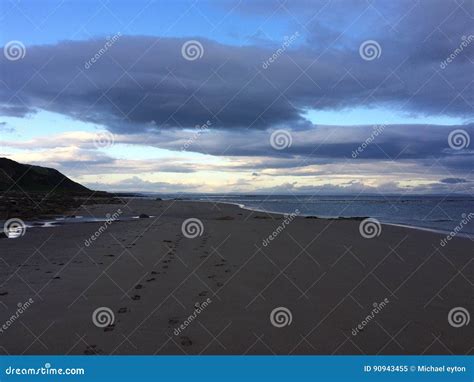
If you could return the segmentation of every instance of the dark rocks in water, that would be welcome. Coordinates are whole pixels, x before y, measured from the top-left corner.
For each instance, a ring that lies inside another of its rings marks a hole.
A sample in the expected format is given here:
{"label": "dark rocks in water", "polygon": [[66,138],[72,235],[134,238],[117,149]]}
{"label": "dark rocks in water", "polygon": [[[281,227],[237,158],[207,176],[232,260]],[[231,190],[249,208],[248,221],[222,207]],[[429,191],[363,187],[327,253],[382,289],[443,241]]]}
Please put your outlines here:
{"label": "dark rocks in water", "polygon": [[139,218],[150,218],[150,216],[146,214],[143,213],[139,215]]}
{"label": "dark rocks in water", "polygon": [[320,219],[316,216],[306,216],[305,219]]}
{"label": "dark rocks in water", "polygon": [[162,198],[158,198],[160,197],[156,198],[155,197],[155,201],[162,201]]}

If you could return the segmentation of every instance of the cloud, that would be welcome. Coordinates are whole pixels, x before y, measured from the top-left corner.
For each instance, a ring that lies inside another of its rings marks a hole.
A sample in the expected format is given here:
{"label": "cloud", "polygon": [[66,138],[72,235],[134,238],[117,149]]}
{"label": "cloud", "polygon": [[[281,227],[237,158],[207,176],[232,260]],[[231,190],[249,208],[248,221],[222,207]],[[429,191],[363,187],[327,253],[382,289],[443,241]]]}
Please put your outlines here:
{"label": "cloud", "polygon": [[465,179],[463,178],[445,178],[440,180],[441,183],[450,184],[456,184],[465,183],[469,182]]}
{"label": "cloud", "polygon": [[190,192],[203,185],[201,184],[194,184],[194,185],[179,183],[157,182],[148,181],[144,180],[137,176],[132,177],[120,181],[108,183],[98,182],[90,182],[84,184],[93,189],[109,191],[151,192],[158,193],[171,193],[173,194],[185,192]]}
{"label": "cloud", "polygon": [[11,133],[15,132],[15,129],[12,127],[8,126],[7,122],[0,122],[0,132]]}
{"label": "cloud", "polygon": [[[399,33],[394,33],[388,25],[379,25],[366,31],[361,28],[359,37],[343,32],[346,26],[339,21],[331,29],[316,23],[265,70],[261,64],[275,53],[275,49],[260,45],[246,46],[233,46],[197,37],[204,49],[202,58],[191,62],[183,58],[181,48],[188,39],[180,38],[123,35],[87,70],[84,65],[103,48],[107,40],[65,41],[53,45],[27,46],[28,54],[20,61],[10,62],[4,57],[0,57],[2,87],[0,91],[0,113],[7,115],[22,115],[42,109],[61,113],[80,120],[103,124],[113,131],[131,134],[171,127],[192,127],[210,120],[215,128],[247,128],[254,129],[283,126],[306,126],[307,122],[302,115],[306,109],[340,109],[359,106],[386,106],[415,114],[450,115],[466,118],[472,115],[474,100],[473,84],[470,76],[474,49],[466,49],[444,70],[440,70],[440,61],[449,56],[461,42],[461,37],[472,32],[472,20],[458,8],[451,16],[451,23],[442,24],[444,36],[432,29],[456,3],[435,1],[428,6],[414,8],[397,26]],[[368,62],[359,56],[359,46],[369,35],[382,46],[383,52],[378,60]],[[351,6],[340,3],[337,15],[345,14],[347,21],[357,18],[358,24],[373,20],[373,10],[360,17],[361,5]],[[336,29],[339,39],[320,50],[311,41],[331,41]],[[392,12],[401,16],[407,11],[398,5]],[[313,26],[318,34],[313,36]]]}

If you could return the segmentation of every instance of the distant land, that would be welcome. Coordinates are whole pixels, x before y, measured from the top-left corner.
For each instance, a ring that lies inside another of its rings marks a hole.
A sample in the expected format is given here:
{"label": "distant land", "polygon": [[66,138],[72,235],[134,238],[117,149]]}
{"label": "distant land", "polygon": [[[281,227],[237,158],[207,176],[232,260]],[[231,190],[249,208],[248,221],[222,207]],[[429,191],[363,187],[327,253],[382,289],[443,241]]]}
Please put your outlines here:
{"label": "distant land", "polygon": [[81,204],[112,203],[117,203],[116,194],[92,190],[70,179],[56,169],[26,164],[22,164],[7,158],[0,158],[0,219],[17,218],[40,218],[44,216],[61,215],[67,213],[73,213]]}

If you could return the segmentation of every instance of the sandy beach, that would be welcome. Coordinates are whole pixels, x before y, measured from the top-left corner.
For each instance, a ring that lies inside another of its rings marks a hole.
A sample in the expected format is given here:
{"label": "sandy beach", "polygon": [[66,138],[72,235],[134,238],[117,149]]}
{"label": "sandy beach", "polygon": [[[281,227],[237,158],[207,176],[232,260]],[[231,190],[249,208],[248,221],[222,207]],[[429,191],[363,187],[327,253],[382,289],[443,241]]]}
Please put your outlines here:
{"label": "sandy beach", "polygon": [[[357,220],[330,220],[295,217],[285,224],[283,216],[245,210],[237,206],[202,202],[131,199],[125,204],[90,205],[71,212],[77,215],[98,217],[113,216],[127,217],[148,214],[149,218],[114,221],[104,226],[104,221],[61,225],[47,228],[28,228],[21,238],[0,240],[0,353],[5,354],[384,354],[473,354],[474,326],[453,327],[448,320],[449,311],[458,306],[474,312],[473,288],[474,270],[472,241],[456,237],[443,247],[439,244],[445,235],[400,227],[383,225],[379,236],[370,239],[362,237]],[[198,223],[185,235],[182,228],[186,219],[200,219]]]}

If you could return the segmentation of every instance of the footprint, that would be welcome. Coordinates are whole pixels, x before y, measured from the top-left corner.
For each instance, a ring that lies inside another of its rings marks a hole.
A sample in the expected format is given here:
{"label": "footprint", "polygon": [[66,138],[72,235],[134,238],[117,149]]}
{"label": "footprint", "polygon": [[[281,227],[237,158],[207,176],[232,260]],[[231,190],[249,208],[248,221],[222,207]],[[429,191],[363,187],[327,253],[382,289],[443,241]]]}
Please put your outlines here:
{"label": "footprint", "polygon": [[171,317],[168,321],[169,324],[171,325],[175,325],[179,323],[181,321],[176,317]]}
{"label": "footprint", "polygon": [[98,355],[103,353],[103,351],[101,349],[97,348],[97,345],[88,345],[86,349],[85,351],[84,349],[84,354],[89,355]]}
{"label": "footprint", "polygon": [[181,344],[184,346],[191,346],[192,344],[192,342],[190,338],[186,336],[179,337],[181,338]]}
{"label": "footprint", "polygon": [[152,278],[146,280],[146,282],[150,282],[156,280],[153,276]]}
{"label": "footprint", "polygon": [[136,301],[141,299],[141,296],[139,295],[135,295],[132,297],[133,298],[131,299]]}
{"label": "footprint", "polygon": [[203,291],[199,293],[198,296],[207,296],[208,292],[209,291]]}
{"label": "footprint", "polygon": [[142,289],[143,287],[143,285],[139,284],[138,283],[135,287],[135,289]]}
{"label": "footprint", "polygon": [[168,268],[168,265],[165,265],[161,268],[166,269]]}
{"label": "footprint", "polygon": [[115,324],[112,324],[104,328],[104,332],[113,331],[115,327]]}
{"label": "footprint", "polygon": [[151,274],[154,275],[158,274],[159,273],[155,271],[151,271]]}
{"label": "footprint", "polygon": [[8,292],[0,292],[0,296],[3,296],[8,295]]}
{"label": "footprint", "polygon": [[119,308],[118,313],[123,314],[121,313],[126,313],[130,311],[127,307],[121,307],[123,308]]}

